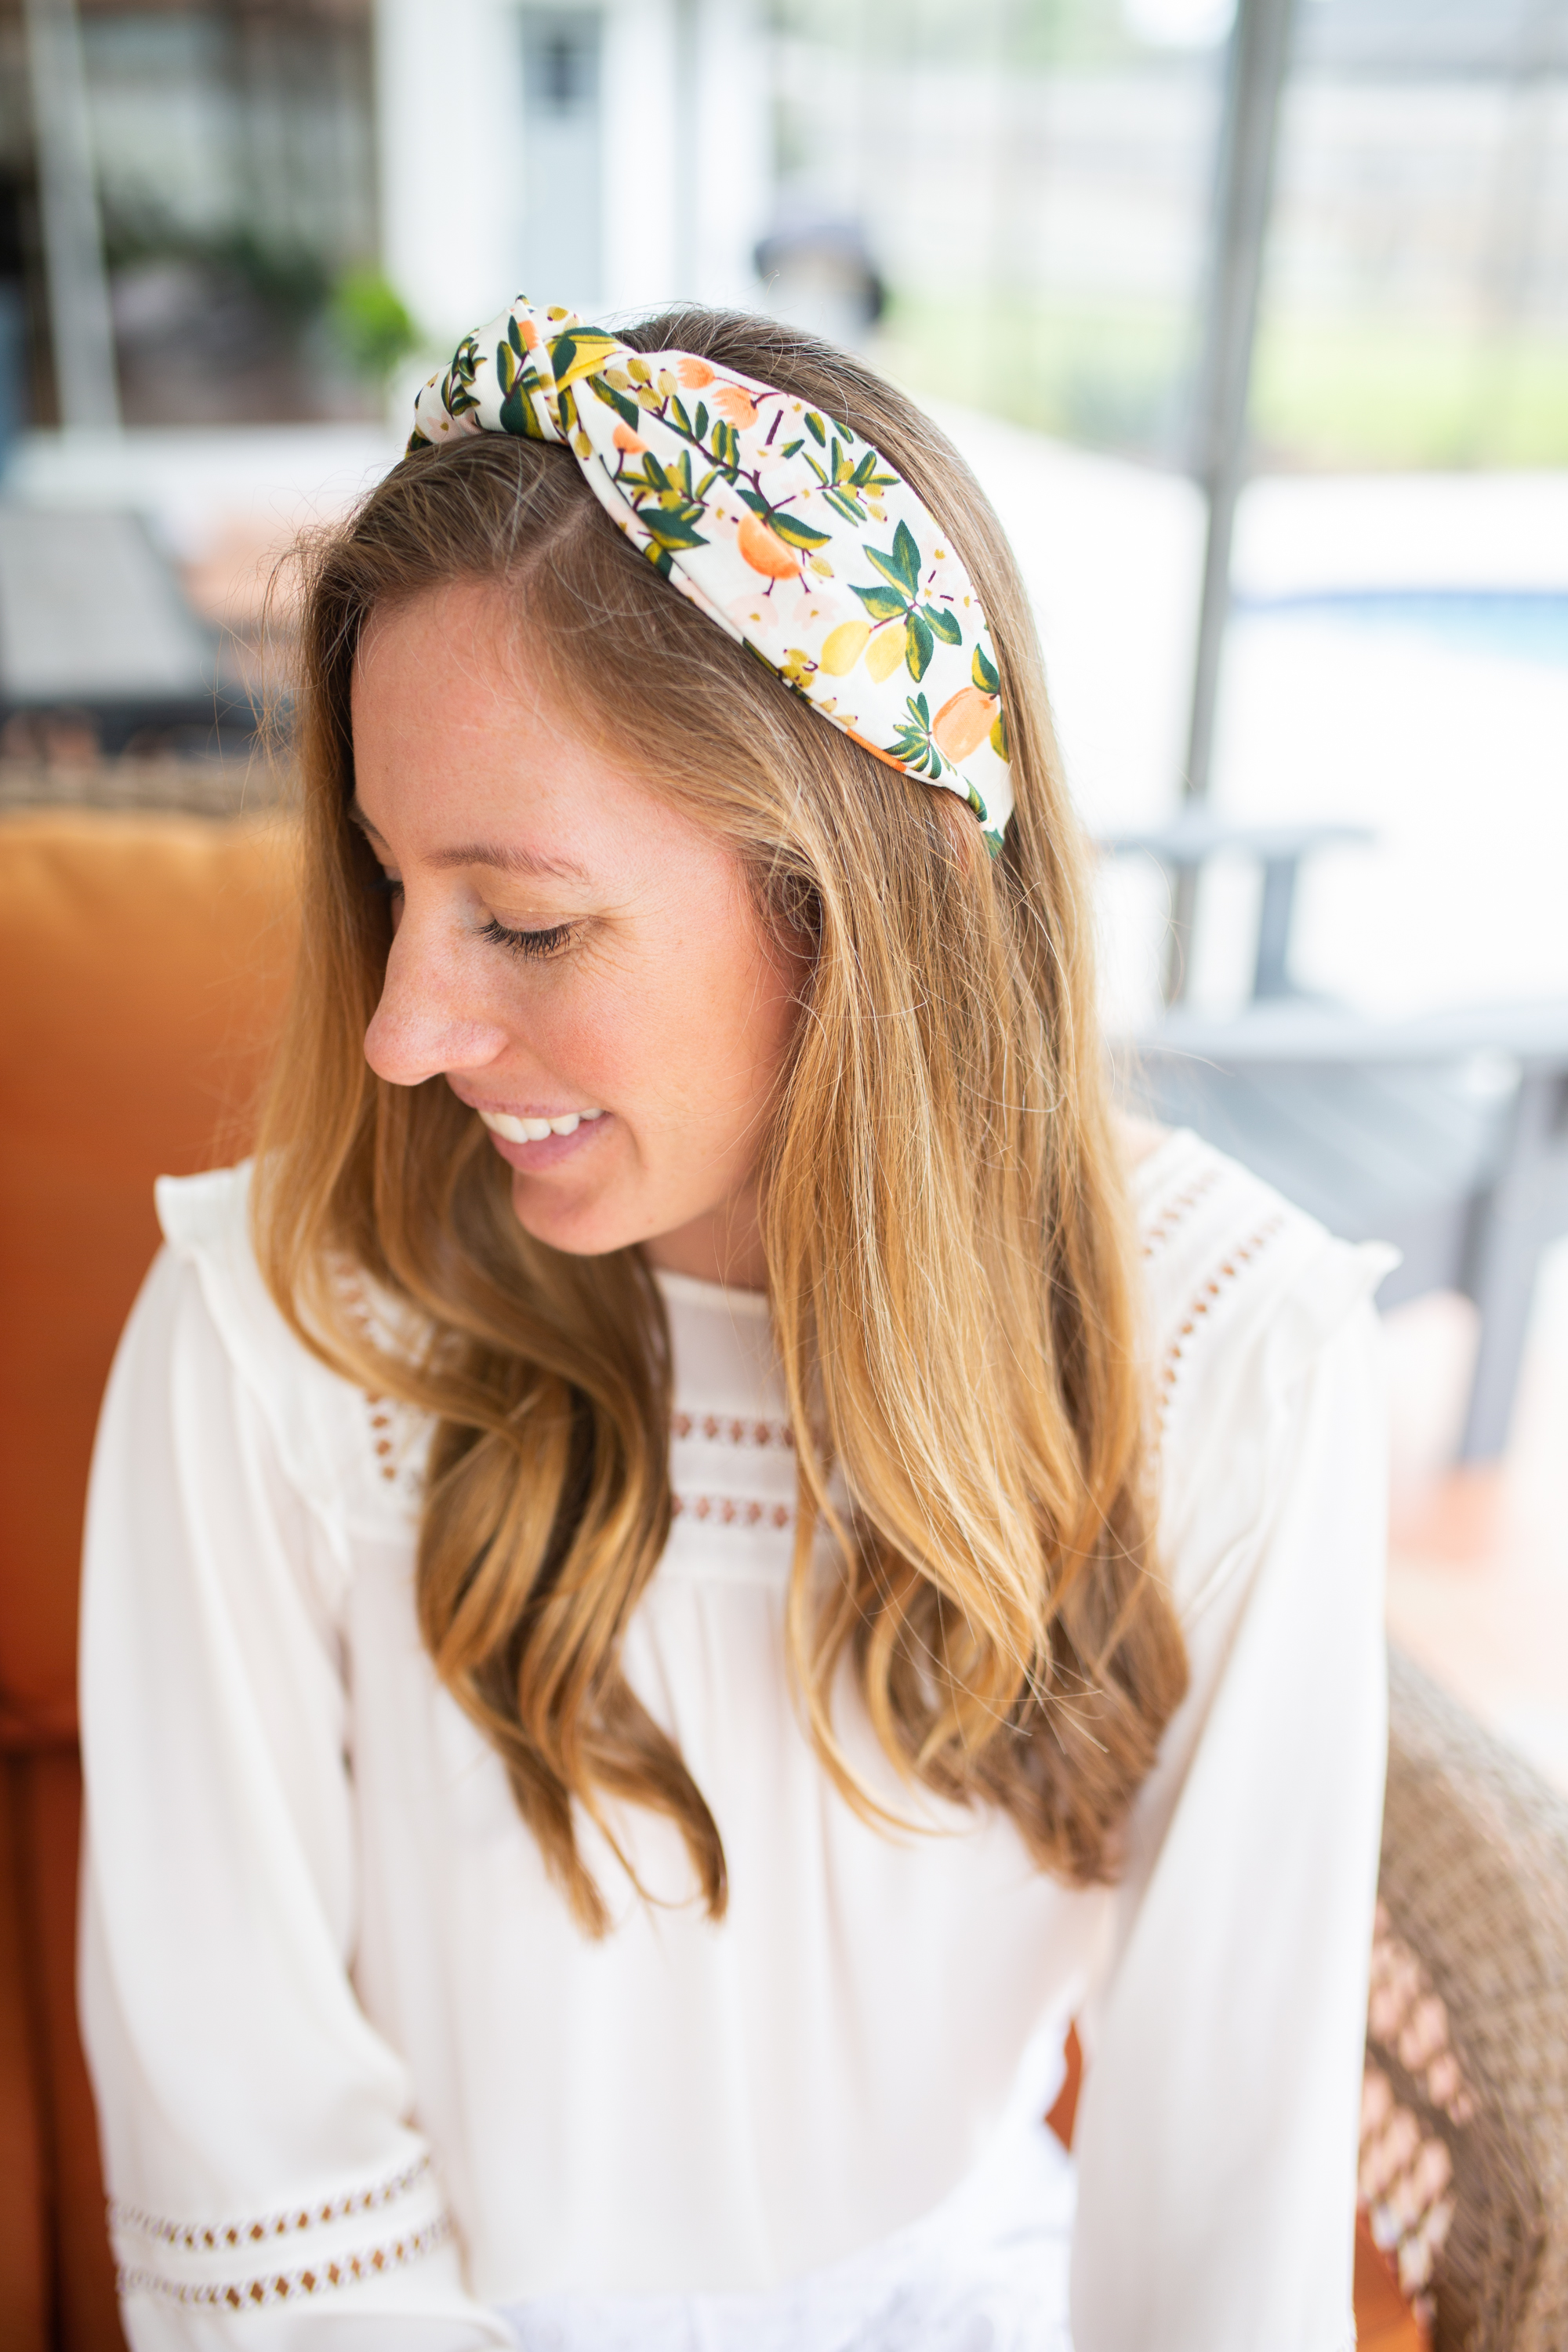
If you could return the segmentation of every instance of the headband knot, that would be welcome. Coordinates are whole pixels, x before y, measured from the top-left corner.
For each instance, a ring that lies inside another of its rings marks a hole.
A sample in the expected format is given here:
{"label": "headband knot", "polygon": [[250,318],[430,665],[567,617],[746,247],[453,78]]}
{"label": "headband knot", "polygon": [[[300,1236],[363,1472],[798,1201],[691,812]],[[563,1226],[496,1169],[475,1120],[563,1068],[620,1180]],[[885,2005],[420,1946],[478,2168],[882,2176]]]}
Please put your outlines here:
{"label": "headband knot", "polygon": [[541,309],[520,298],[505,313],[463,339],[447,371],[420,390],[409,452],[477,431],[504,432],[564,446],[611,518],[669,582],[731,637],[745,644],[814,709],[887,764],[968,802],[995,855],[1013,802],[999,675],[980,600],[934,516],[872,445],[805,400],[690,353],[642,354],[562,308]]}

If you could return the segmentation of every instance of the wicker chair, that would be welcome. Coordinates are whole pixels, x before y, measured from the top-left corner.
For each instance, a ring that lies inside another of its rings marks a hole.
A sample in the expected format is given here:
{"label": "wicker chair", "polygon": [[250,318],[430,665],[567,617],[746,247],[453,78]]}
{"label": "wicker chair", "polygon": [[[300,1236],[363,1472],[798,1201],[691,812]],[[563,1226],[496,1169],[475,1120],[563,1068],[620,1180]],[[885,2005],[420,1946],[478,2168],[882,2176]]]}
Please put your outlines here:
{"label": "wicker chair", "polygon": [[1568,1805],[1405,1658],[1392,1661],[1389,1778],[1369,2032],[1362,2191],[1374,2238],[1394,2260],[1438,2352],[1562,2352],[1568,2344]]}

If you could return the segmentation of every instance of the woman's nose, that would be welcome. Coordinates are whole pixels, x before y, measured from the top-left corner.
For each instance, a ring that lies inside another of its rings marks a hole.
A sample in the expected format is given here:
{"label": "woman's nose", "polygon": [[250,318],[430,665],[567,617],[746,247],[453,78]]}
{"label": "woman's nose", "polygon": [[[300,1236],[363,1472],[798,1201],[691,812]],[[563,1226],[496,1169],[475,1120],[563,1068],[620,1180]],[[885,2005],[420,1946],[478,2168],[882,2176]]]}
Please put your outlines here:
{"label": "woman's nose", "polygon": [[413,1086],[443,1073],[484,1068],[507,1048],[508,1032],[491,1017],[459,947],[405,915],[398,925],[390,948],[381,998],[365,1034],[363,1052],[373,1070],[388,1083]]}

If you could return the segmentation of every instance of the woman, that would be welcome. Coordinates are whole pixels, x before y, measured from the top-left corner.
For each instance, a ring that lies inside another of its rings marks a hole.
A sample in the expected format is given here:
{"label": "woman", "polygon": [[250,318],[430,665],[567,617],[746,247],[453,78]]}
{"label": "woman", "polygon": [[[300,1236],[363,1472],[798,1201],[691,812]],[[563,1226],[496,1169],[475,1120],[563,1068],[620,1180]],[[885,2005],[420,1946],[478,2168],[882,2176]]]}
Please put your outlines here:
{"label": "woman", "polygon": [[[89,1517],[83,1682],[91,1836],[81,1972],[129,2336],[147,2347],[766,2347],[1335,2352],[1350,2344],[1350,2223],[1383,1746],[1375,1252],[1351,1252],[1194,1139],[1127,1129],[1110,1115],[1094,1016],[1086,888],[1024,596],[999,526],[953,451],[906,400],[846,357],[764,320],[683,310],[613,339],[520,301],[422,393],[410,455],[311,555],[304,608],[305,916],[300,980],[254,1167],[159,1188],[166,1246],[129,1327],[105,1409]],[[1070,2160],[1059,2094],[1073,2025],[1088,2061]]]}

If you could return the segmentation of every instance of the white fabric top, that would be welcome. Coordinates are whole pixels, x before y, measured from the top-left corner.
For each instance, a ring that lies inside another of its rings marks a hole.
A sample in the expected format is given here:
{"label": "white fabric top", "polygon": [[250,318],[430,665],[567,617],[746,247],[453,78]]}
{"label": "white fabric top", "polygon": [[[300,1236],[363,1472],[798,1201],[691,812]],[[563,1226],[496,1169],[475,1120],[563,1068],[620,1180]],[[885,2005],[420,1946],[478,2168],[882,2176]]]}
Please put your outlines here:
{"label": "white fabric top", "polygon": [[[1174,1134],[1135,1173],[1163,1430],[1161,1541],[1188,1639],[1193,1684],[1134,1813],[1131,1866],[1118,1889],[1073,1892],[1034,1871],[1008,1819],[910,1796],[882,1759],[847,1683],[837,1717],[868,1778],[927,1832],[879,1834],[842,1802],[802,1734],[786,1682],[782,1624],[795,1472],[761,1298],[661,1276],[677,1353],[673,1535],[626,1647],[630,1681],[679,1744],[721,1829],[732,1891],[722,1926],[703,1916],[675,1832],[632,1811],[625,1832],[660,1906],[644,1906],[591,1832],[584,1848],[617,1919],[601,1944],[580,1936],[517,1813],[500,1762],[436,1680],[416,1631],[412,1588],[425,1423],[328,1372],[293,1338],[265,1292],[247,1239],[244,1170],[158,1187],[167,1242],[128,1326],[105,1403],[89,1503],[81,1670],[89,1824],[80,1979],[129,2335],[138,2352],[460,2352],[476,2346],[789,2347],[1066,2347],[1090,2352],[1339,2352],[1349,2344],[1352,2188],[1384,1750],[1382,1398],[1371,1293],[1390,1255],[1348,1248],[1189,1134]],[[1089,2057],[1073,2164],[1037,2127],[1059,2083],[1063,2027],[1077,2015]]]}

